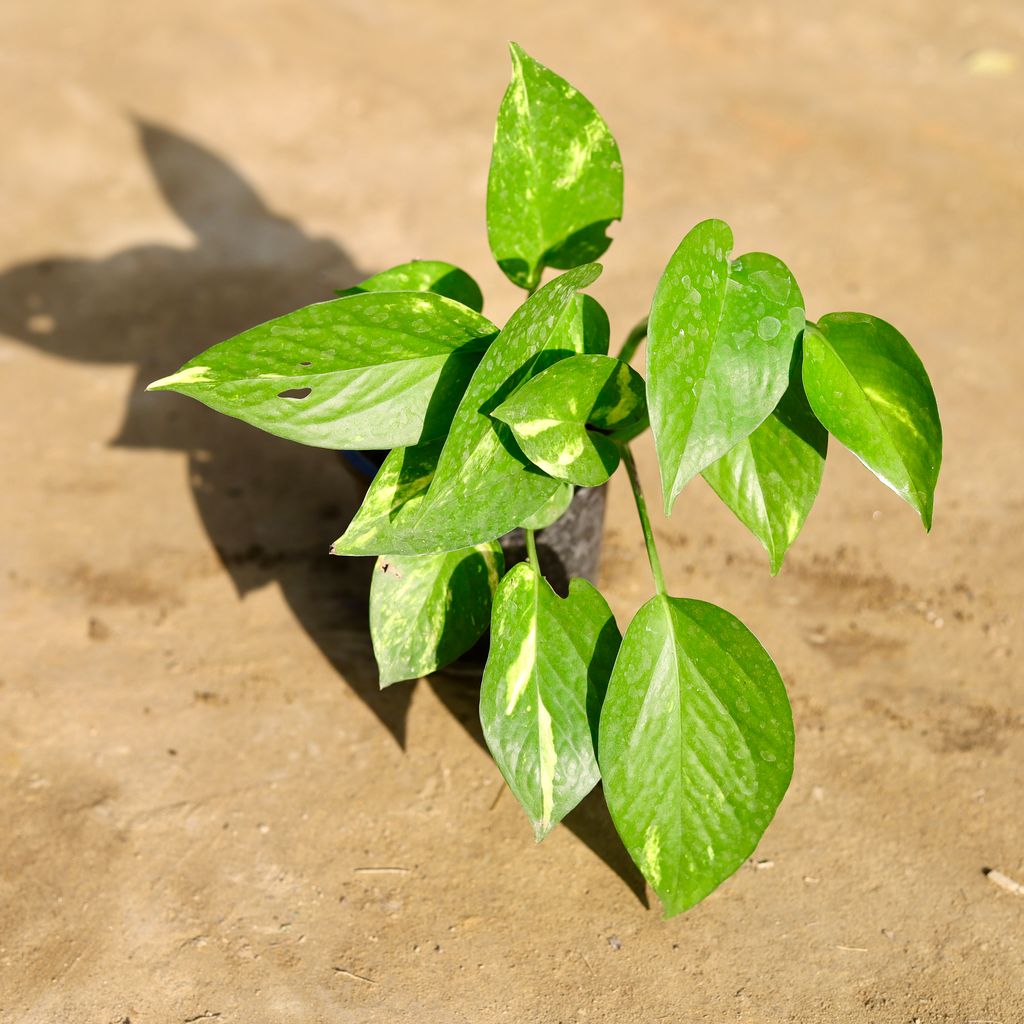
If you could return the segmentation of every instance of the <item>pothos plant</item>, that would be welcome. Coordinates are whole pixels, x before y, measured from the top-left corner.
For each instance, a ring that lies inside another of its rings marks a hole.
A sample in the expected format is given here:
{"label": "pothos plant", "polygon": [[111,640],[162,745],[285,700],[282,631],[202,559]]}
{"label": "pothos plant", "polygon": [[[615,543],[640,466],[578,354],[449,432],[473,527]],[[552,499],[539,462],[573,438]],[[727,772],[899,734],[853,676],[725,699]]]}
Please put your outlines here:
{"label": "pothos plant", "polygon": [[[788,788],[793,766],[794,734],[791,710],[779,671],[754,635],[732,614],[708,602],[669,594],[631,451],[632,441],[651,426],[667,515],[681,491],[700,475],[765,548],[773,575],[799,532],[820,487],[829,433],[915,509],[929,530],[941,453],[941,429],[932,387],[918,356],[898,330],[873,315],[838,311],[809,321],[799,285],[781,259],[759,251],[733,258],[733,232],[720,220],[705,220],[688,232],[672,255],[654,292],[648,318],[631,331],[617,357],[609,355],[609,318],[585,290],[602,272],[595,260],[611,245],[605,229],[622,215],[623,173],[618,147],[606,123],[582,94],[513,44],[513,77],[499,109],[487,190],[487,227],[491,249],[503,273],[528,296],[501,330],[483,316],[481,290],[468,274],[447,262],[413,261],[380,273],[331,299],[264,323],[207,350],[149,389],[177,391],[280,437],[328,449],[389,451],[358,512],[332,550],[338,556],[379,556],[370,594],[370,628],[382,686],[428,674],[461,656],[490,626],[490,648],[479,693],[483,733],[498,768],[541,839],[600,781],[618,834],[671,916],[700,901],[749,857]],[[565,598],[555,594],[539,564],[535,534],[564,514],[576,488],[602,486],[622,464],[633,492],[656,591],[620,635],[607,601],[589,581],[573,579]],[[524,527],[528,558],[506,570],[499,537]],[[646,336],[647,380],[629,364]],[[542,285],[545,268],[564,271]]]}

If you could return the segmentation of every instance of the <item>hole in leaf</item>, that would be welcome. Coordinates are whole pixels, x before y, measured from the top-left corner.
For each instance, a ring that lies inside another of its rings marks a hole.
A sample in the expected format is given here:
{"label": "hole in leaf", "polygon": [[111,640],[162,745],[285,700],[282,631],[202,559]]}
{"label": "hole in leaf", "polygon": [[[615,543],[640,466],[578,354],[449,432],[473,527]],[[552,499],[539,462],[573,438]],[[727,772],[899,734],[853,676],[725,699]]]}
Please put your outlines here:
{"label": "hole in leaf", "polygon": [[299,365],[304,367],[308,367],[312,365],[310,361],[300,361]]}
{"label": "hole in leaf", "polygon": [[308,387],[289,389],[279,393],[278,397],[288,399],[300,400],[309,396],[312,389]]}

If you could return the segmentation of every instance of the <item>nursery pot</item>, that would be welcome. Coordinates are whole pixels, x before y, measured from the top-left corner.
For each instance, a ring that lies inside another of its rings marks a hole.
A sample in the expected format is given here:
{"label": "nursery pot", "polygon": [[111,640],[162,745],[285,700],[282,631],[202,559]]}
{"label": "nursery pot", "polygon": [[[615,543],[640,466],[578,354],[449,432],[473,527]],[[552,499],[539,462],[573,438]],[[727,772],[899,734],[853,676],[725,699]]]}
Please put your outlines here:
{"label": "nursery pot", "polygon": [[[539,560],[545,576],[555,591],[565,597],[571,578],[585,578],[596,585],[602,541],[607,493],[606,484],[599,487],[577,489],[567,510],[554,524],[535,533]],[[368,487],[388,452],[347,451],[341,453],[350,471]],[[527,557],[524,529],[516,529],[499,538],[505,556],[506,570]],[[486,657],[486,637],[449,669],[478,673]]]}

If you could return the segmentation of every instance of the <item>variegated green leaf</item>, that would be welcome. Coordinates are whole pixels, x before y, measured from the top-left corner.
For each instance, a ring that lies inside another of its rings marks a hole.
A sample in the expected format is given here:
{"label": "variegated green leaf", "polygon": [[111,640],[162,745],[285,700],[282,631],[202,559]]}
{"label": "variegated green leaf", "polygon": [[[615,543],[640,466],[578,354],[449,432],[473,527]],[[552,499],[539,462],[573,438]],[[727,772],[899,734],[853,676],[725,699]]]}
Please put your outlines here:
{"label": "variegated green leaf", "polygon": [[489,624],[492,599],[505,565],[501,545],[494,541],[477,546],[441,554],[381,556],[377,561],[370,590],[370,631],[382,688],[396,682],[422,677],[454,661],[477,641]]}
{"label": "variegated green leaf", "polygon": [[148,390],[174,390],[273,434],[308,445],[336,449],[387,449],[421,442],[444,435],[468,383],[497,328],[479,314],[453,300],[428,292],[371,292],[311,305],[246,331],[201,353],[172,375],[150,384]]}
{"label": "variegated green leaf", "polygon": [[942,430],[934,394],[923,364],[907,340],[893,326],[874,316],[857,313],[832,313],[809,326],[804,337],[803,378],[810,404],[817,418],[883,482],[917,510],[927,531],[931,528],[935,490],[942,458]]}
{"label": "variegated green leaf", "polygon": [[[520,451],[508,427],[489,414],[530,377],[554,362],[580,352],[585,341],[581,321],[584,311],[576,292],[591,283],[601,271],[596,264],[573,270],[549,282],[519,308],[485,354],[456,413],[424,496],[417,492],[416,505],[394,506],[396,474],[392,473],[378,485],[375,480],[359,513],[333,550],[339,554],[422,553],[453,550],[498,537],[528,520],[553,500],[564,484],[538,471]],[[417,480],[426,477],[425,457],[415,459]]]}
{"label": "variegated green leaf", "polygon": [[818,493],[824,469],[827,447],[827,432],[811,410],[802,386],[799,352],[794,357],[789,386],[773,413],[751,434],[703,472],[704,478],[733,513],[761,542],[768,553],[773,576],[780,569],[786,552],[799,533]]}
{"label": "variegated green leaf", "polygon": [[655,291],[648,326],[648,404],[661,473],[666,515],[683,486],[755,430],[772,412],[786,388],[795,341],[804,324],[803,299],[792,274],[778,258],[762,253],[751,253],[731,261],[732,232],[724,222],[709,219],[689,232],[672,257]]}
{"label": "variegated green leaf", "polygon": [[513,76],[498,113],[487,191],[487,226],[491,249],[500,267],[514,283],[531,290],[539,283],[544,266],[569,270],[598,258],[611,244],[605,229],[622,215],[623,173],[618,148],[606,124],[589,101],[568,83],[512,44]]}
{"label": "variegated green leaf", "polygon": [[734,872],[753,851],[787,789],[792,772],[794,739],[792,717],[784,685],[767,652],[738,619],[712,604],[657,595],[641,608],[625,632],[601,712],[598,755],[605,795],[615,826],[629,853],[661,899],[667,918],[697,903]]}
{"label": "variegated green leaf", "polygon": [[597,486],[605,482],[618,465],[620,451],[612,438],[634,436],[647,425],[644,381],[632,368],[616,359],[606,356],[584,354],[562,360],[531,379],[491,414],[510,426],[522,451],[540,469],[552,476],[582,486]]}
{"label": "variegated green leaf", "polygon": [[344,296],[374,291],[415,291],[432,292],[457,301],[479,313],[483,307],[483,296],[477,283],[469,274],[450,263],[430,260],[412,260],[374,275],[351,288],[337,291],[338,296]]}
{"label": "variegated green leaf", "polygon": [[514,566],[500,584],[493,611],[491,649],[483,677],[480,699],[481,720],[487,745],[509,787],[528,814],[538,842],[593,788],[599,778],[595,740],[602,699],[621,639],[612,614],[602,595],[587,581],[572,579],[567,599],[559,598],[547,583],[528,563]]}

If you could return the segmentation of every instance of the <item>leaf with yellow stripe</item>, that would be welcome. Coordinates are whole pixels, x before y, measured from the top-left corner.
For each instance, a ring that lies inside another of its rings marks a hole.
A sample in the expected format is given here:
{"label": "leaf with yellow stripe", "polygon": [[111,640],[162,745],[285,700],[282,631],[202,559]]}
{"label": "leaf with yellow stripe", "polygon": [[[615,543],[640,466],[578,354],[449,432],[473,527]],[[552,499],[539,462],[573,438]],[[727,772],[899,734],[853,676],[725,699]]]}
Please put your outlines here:
{"label": "leaf with yellow stripe", "polygon": [[149,384],[147,391],[175,391],[272,434],[310,446],[346,450],[385,450],[443,438],[481,360],[499,329],[462,303],[430,291],[369,291],[307,306],[245,331],[204,351],[171,375]]}
{"label": "leaf with yellow stripe", "polygon": [[514,283],[529,290],[537,287],[545,266],[568,270],[598,258],[612,243],[605,230],[623,214],[623,171],[618,147],[608,127],[591,103],[563,78],[533,59],[513,42],[511,49],[513,75],[498,112],[487,190],[487,228],[491,250],[501,269]]}
{"label": "leaf with yellow stripe", "polygon": [[573,579],[566,599],[558,597],[544,578],[527,563],[519,563],[502,579],[493,607],[491,649],[481,685],[480,712],[485,739],[503,777],[529,817],[538,842],[592,789],[599,779],[596,746],[597,727],[604,694],[621,638],[607,602],[590,583]]}

